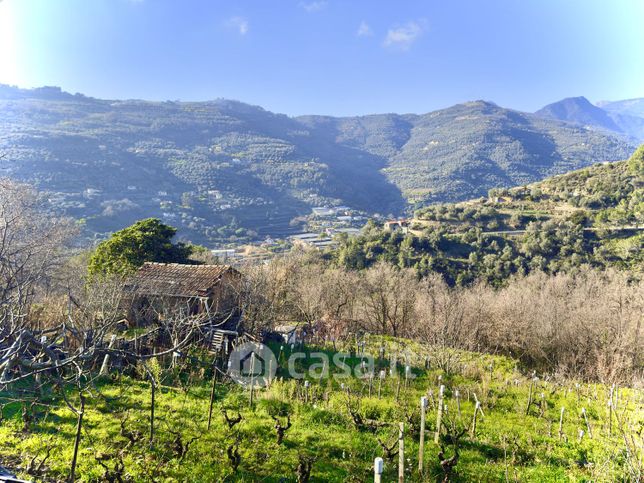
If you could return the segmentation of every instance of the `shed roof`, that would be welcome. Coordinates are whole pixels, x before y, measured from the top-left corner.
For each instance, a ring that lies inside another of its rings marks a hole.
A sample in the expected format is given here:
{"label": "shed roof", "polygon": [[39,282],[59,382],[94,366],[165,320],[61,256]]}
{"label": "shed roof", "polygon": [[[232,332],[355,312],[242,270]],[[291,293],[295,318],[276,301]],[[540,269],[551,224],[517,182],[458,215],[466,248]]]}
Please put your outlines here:
{"label": "shed roof", "polygon": [[227,265],[190,265],[186,264],[146,262],[136,273],[126,285],[126,290],[137,294],[179,297],[207,297],[212,293],[212,289],[220,282],[223,275],[228,272],[238,273],[235,269]]}

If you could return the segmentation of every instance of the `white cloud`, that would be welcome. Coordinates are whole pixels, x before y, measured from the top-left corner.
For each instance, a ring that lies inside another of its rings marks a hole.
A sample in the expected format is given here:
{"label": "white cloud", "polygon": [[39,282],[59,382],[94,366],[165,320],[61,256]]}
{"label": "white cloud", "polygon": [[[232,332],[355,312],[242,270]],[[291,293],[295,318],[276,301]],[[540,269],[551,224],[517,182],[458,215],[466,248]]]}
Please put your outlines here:
{"label": "white cloud", "polygon": [[299,2],[299,6],[305,10],[310,13],[317,12],[327,7],[327,1],[323,0],[315,0],[310,2]]}
{"label": "white cloud", "polygon": [[383,43],[385,47],[397,48],[403,50],[408,50],[411,46],[423,33],[425,29],[425,21],[421,20],[417,21],[411,21],[403,25],[397,26],[389,29]]}
{"label": "white cloud", "polygon": [[227,22],[228,27],[237,30],[240,35],[246,35],[249,30],[249,23],[247,19],[239,16],[235,16],[230,18]]}
{"label": "white cloud", "polygon": [[362,21],[359,26],[357,31],[356,34],[358,37],[363,37],[372,36],[373,32],[371,28],[366,21]]}

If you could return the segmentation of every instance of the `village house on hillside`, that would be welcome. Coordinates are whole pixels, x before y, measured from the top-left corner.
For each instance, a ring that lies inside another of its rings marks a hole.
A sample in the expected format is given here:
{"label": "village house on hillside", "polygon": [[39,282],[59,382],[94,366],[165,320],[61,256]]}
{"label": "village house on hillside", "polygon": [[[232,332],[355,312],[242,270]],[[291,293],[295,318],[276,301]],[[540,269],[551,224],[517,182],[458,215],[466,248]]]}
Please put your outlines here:
{"label": "village house on hillside", "polygon": [[125,297],[129,307],[128,319],[132,325],[144,325],[155,321],[169,313],[180,313],[186,316],[199,316],[210,318],[216,326],[218,321],[238,319],[239,304],[238,293],[240,273],[229,265],[190,265],[186,264],[146,262],[125,285]]}
{"label": "village house on hillside", "polygon": [[401,230],[403,233],[407,233],[410,222],[406,219],[398,219],[396,220],[389,220],[385,222],[383,226],[386,231],[394,231]]}

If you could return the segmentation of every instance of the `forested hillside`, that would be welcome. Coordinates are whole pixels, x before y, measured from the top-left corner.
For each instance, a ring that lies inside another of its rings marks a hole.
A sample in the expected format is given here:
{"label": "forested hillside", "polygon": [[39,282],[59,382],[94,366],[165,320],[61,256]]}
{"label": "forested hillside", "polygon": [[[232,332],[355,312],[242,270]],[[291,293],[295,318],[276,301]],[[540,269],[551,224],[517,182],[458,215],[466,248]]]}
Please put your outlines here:
{"label": "forested hillside", "polygon": [[[339,142],[389,159],[385,174],[401,189],[408,202],[458,201],[485,194],[489,188],[511,186],[522,184],[605,160],[616,160],[615,155],[625,144],[621,141],[587,129],[555,121],[549,121],[533,115],[502,108],[490,102],[477,101],[458,105],[423,115],[385,115],[338,119],[308,117],[303,120]],[[628,156],[628,151],[621,158]]]}
{"label": "forested hillside", "polygon": [[494,284],[502,284],[510,275],[539,271],[554,273],[578,270],[581,266],[629,268],[640,274],[644,268],[644,145],[636,151],[628,161],[600,164],[525,186],[508,189],[492,189],[488,197],[456,204],[440,204],[420,209],[405,229],[385,230],[375,224],[370,224],[361,236],[353,238],[340,237],[341,247],[332,254],[340,265],[350,268],[363,268],[384,260],[404,268],[413,267],[422,275],[438,271],[452,284],[466,285],[482,278]]}
{"label": "forested hillside", "polygon": [[380,115],[346,118],[311,116],[292,118],[238,102],[222,100],[207,102],[161,102],[100,100],[66,93],[54,88],[23,90],[0,86],[0,148],[5,156],[0,162],[3,174],[27,181],[46,192],[54,207],[84,222],[85,235],[110,233],[144,217],[156,216],[178,227],[180,235],[201,243],[261,238],[266,235],[283,236],[298,229],[290,221],[319,205],[346,205],[369,213],[400,214],[408,207],[438,201],[457,201],[486,193],[489,188],[526,183],[601,161],[624,159],[633,147],[620,139],[585,128],[506,109],[487,102],[473,102],[422,115]]}

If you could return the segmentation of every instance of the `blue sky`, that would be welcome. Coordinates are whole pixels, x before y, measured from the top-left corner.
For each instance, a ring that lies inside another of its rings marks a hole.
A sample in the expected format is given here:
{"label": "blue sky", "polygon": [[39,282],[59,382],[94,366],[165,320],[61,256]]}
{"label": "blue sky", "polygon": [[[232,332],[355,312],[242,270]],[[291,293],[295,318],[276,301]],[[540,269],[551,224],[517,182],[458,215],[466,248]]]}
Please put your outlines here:
{"label": "blue sky", "polygon": [[397,0],[255,0],[0,0],[0,82],[27,87],[56,84],[65,90],[105,98],[126,98],[199,100],[229,98],[260,105],[270,110],[295,115],[307,113],[345,115],[391,112],[424,112],[473,99],[492,100],[503,106],[531,111],[564,97],[584,95],[592,101],[644,97],[644,0]]}

